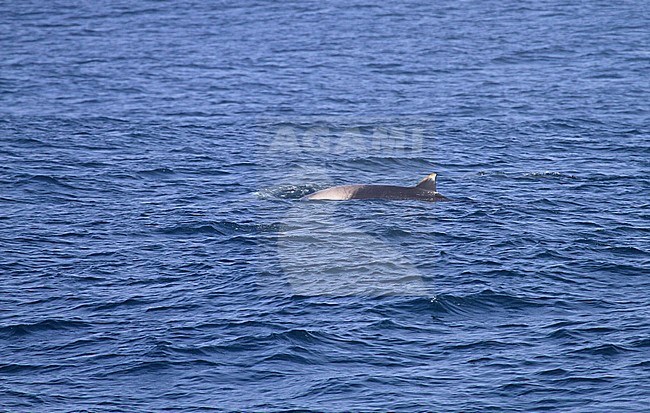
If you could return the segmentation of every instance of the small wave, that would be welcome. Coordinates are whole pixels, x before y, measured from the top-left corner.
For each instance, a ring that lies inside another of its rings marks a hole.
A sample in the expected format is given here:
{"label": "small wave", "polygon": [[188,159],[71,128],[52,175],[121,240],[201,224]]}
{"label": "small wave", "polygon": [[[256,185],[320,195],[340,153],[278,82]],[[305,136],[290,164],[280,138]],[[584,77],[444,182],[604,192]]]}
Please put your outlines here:
{"label": "small wave", "polygon": [[469,314],[478,314],[490,311],[491,312],[501,310],[506,311],[510,311],[514,310],[519,311],[532,308],[538,308],[545,305],[537,300],[530,299],[502,293],[498,293],[488,289],[478,293],[461,296],[446,294],[437,295],[428,302],[429,311],[432,309],[435,313],[446,314],[464,315]]}
{"label": "small wave", "polygon": [[33,374],[41,370],[45,367],[54,367],[52,366],[47,366],[30,364],[20,363],[13,363],[9,364],[0,364],[0,373],[5,374]]}
{"label": "small wave", "polygon": [[204,222],[180,224],[165,228],[159,229],[158,231],[165,234],[174,235],[212,234],[221,235],[254,234],[269,232],[277,232],[283,229],[283,225],[279,223],[263,224],[243,224],[230,221],[219,221],[217,222]]}
{"label": "small wave", "polygon": [[32,137],[22,137],[14,140],[14,142],[18,143],[19,144],[25,144],[29,146],[40,147],[51,147],[55,146],[49,143]]}
{"label": "small wave", "polygon": [[548,338],[559,339],[567,339],[573,341],[578,340],[581,338],[579,333],[576,332],[565,328],[560,328],[558,329],[553,331],[547,335]]}
{"label": "small wave", "polygon": [[78,320],[47,319],[33,323],[22,323],[4,326],[0,327],[0,336],[21,336],[44,331],[71,330],[88,327],[91,324]]}
{"label": "small wave", "polygon": [[[585,184],[592,184],[595,182],[600,182],[623,181],[635,181],[639,179],[638,175],[607,174],[595,173],[593,174],[589,174],[585,179]],[[585,188],[589,186],[586,185],[579,188]]]}
{"label": "small wave", "polygon": [[96,304],[91,306],[95,310],[112,310],[117,308],[126,306],[127,307],[143,305],[150,303],[147,301],[134,298],[128,298],[128,299]]}
{"label": "small wave", "polygon": [[588,384],[602,383],[606,383],[610,381],[610,378],[606,377],[583,377],[577,376],[579,377],[571,377],[563,379],[559,379],[554,381],[556,383],[565,385],[581,383]]}
{"label": "small wave", "polygon": [[273,333],[268,337],[273,341],[285,341],[292,344],[314,344],[325,341],[329,341],[324,333],[309,330],[301,329],[293,329],[278,333]]}
{"label": "small wave", "polygon": [[[103,371],[100,375],[107,376],[133,375],[137,374],[158,373],[170,368],[177,364],[181,364],[184,362],[159,361],[155,360],[153,361],[142,361],[119,367],[115,369]],[[189,364],[197,363],[197,361],[192,361],[184,363],[191,363]]]}
{"label": "small wave", "polygon": [[24,185],[34,183],[42,183],[52,185],[69,189],[79,189],[79,188],[63,182],[61,180],[49,175],[34,175],[24,179],[17,181],[17,185]]}
{"label": "small wave", "polygon": [[201,307],[197,304],[172,304],[170,305],[163,305],[148,307],[144,312],[160,312],[186,310],[191,310]]}
{"label": "small wave", "polygon": [[236,233],[252,233],[273,232],[277,232],[283,229],[283,224],[278,223],[262,224],[247,224],[237,223],[230,221],[222,221],[218,223],[220,227],[227,231],[230,231]]}
{"label": "small wave", "polygon": [[160,232],[170,235],[193,235],[206,234],[225,235],[227,234],[215,225],[209,224],[205,224],[203,225],[179,225],[168,228],[161,229]]}
{"label": "small wave", "polygon": [[[372,172],[380,168],[390,167],[396,170],[406,168],[410,166],[410,163],[415,162],[415,166],[419,166],[428,162],[429,161],[418,156],[409,156],[412,155],[418,155],[415,150],[410,151],[407,149],[402,149],[400,150],[393,150],[394,156],[372,156],[354,157],[341,163],[342,167],[348,166],[351,162],[356,170]],[[414,179],[416,180],[420,177],[416,177]],[[382,151],[387,153],[387,150]]]}
{"label": "small wave", "polygon": [[596,346],[585,348],[574,351],[574,353],[596,355],[609,356],[613,356],[625,353],[630,351],[632,351],[620,345],[612,344],[605,344]]}
{"label": "small wave", "polygon": [[504,172],[500,171],[491,171],[481,170],[477,172],[476,175],[480,177],[489,176],[506,176],[508,175]]}
{"label": "small wave", "polygon": [[164,176],[173,175],[175,174],[175,171],[170,168],[164,167],[160,167],[162,168],[157,168],[153,169],[145,170],[138,171],[138,174],[142,176],[149,177],[160,177]]}
{"label": "small wave", "polygon": [[5,149],[0,149],[0,155],[6,156],[9,157],[18,158],[21,156],[16,153]]}
{"label": "small wave", "polygon": [[569,173],[554,171],[536,171],[512,173],[512,172],[485,170],[480,170],[475,174],[480,177],[494,177],[507,178],[515,180],[527,180],[525,181],[538,180],[554,179],[561,180],[571,180],[580,179],[576,175]]}
{"label": "small wave", "polygon": [[275,348],[279,345],[286,346],[290,346],[297,349],[309,348],[323,344],[340,343],[349,343],[349,340],[344,340],[338,337],[319,332],[302,329],[291,329],[280,332],[273,332],[266,334],[241,336],[216,342],[182,349],[185,352],[194,352],[205,355],[214,352],[230,351],[235,352],[250,351],[259,350],[265,348]]}
{"label": "small wave", "polygon": [[569,373],[567,370],[560,368],[556,368],[552,369],[544,370],[535,373],[542,376],[560,376],[565,375]]}
{"label": "small wave", "polygon": [[645,338],[647,339],[640,339],[635,341],[630,344],[635,347],[650,347],[650,338]]}
{"label": "small wave", "polygon": [[279,362],[283,364],[286,363],[298,364],[309,365],[318,364],[322,362],[322,360],[314,359],[313,357],[309,358],[302,355],[297,354],[294,352],[280,352],[264,358],[261,362]]}
{"label": "small wave", "polygon": [[613,247],[605,248],[605,250],[613,254],[618,256],[637,257],[648,257],[649,252],[643,250],[639,248],[632,246],[617,246]]}
{"label": "small wave", "polygon": [[33,394],[34,392],[15,390],[3,385],[3,396],[7,397],[8,396],[20,399],[26,400],[37,405],[42,405],[46,403],[46,398]]}
{"label": "small wave", "polygon": [[448,345],[443,348],[446,350],[459,351],[459,350],[500,349],[505,349],[505,348],[522,346],[524,345],[531,346],[530,344],[518,343],[507,342],[494,340],[480,340],[467,343],[451,345]]}
{"label": "small wave", "polygon": [[464,315],[480,314],[498,311],[522,311],[528,309],[543,307],[545,304],[538,299],[519,297],[510,294],[498,293],[489,289],[477,293],[461,296],[449,294],[439,294],[429,299],[417,298],[398,305],[409,311],[425,312],[430,313],[432,310],[435,314]]}
{"label": "small wave", "polygon": [[528,172],[523,174],[522,179],[533,179],[535,180],[540,179],[578,179],[575,175],[571,174],[554,171],[545,171],[541,172]]}

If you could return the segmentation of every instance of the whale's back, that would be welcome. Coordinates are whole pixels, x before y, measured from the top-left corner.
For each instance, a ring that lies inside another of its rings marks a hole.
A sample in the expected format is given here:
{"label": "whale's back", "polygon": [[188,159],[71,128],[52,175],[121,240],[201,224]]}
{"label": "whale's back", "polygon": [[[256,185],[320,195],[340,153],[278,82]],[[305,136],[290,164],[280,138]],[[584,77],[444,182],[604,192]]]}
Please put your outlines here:
{"label": "whale's back", "polygon": [[347,200],[352,199],[357,190],[365,185],[345,185],[343,186],[338,186],[325,189],[306,196],[302,199],[313,200]]}
{"label": "whale's back", "polygon": [[310,200],[339,200],[362,199],[410,200],[409,199],[429,201],[435,201],[446,200],[446,198],[436,192],[416,187],[407,187],[388,185],[345,185],[325,189],[309,195],[304,198]]}
{"label": "whale's back", "polygon": [[436,192],[436,173],[432,173],[424,178],[416,186],[410,187],[387,185],[346,185],[333,187],[322,190],[306,196],[302,199],[311,200],[336,200],[369,199],[404,200],[441,201],[449,200]]}

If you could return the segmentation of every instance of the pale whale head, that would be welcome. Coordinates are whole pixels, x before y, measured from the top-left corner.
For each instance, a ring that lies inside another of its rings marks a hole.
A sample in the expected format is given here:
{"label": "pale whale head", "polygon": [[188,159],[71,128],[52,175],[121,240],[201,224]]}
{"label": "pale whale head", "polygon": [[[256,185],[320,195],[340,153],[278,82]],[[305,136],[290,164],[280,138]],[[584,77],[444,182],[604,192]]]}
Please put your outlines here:
{"label": "pale whale head", "polygon": [[362,199],[412,200],[418,200],[431,202],[449,200],[437,192],[436,186],[437,174],[432,173],[420,181],[416,186],[410,187],[387,185],[347,185],[328,188],[303,197],[302,200],[339,200]]}

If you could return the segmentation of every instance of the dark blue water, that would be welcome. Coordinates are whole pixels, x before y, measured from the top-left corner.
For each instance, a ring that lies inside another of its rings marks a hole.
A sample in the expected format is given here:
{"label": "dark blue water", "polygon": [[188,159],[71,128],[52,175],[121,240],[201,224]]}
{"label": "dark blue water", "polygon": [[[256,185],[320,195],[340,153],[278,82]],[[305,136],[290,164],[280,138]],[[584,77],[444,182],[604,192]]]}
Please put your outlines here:
{"label": "dark blue water", "polygon": [[[2,412],[225,411],[643,412],[650,397],[650,24],[647,1],[591,2],[448,1],[375,4],[353,0],[326,2],[2,2],[0,8],[0,408]],[[438,190],[455,201],[447,203],[403,201],[300,202],[299,197],[330,185],[353,183],[413,184],[431,172],[439,172]]]}

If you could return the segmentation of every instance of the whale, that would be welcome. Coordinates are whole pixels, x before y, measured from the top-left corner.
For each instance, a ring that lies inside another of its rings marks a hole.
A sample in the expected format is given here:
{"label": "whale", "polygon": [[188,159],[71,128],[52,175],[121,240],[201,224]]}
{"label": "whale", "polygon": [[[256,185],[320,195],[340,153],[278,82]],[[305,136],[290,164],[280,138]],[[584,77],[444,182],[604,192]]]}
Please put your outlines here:
{"label": "whale", "polygon": [[437,173],[431,173],[419,182],[417,185],[408,187],[391,185],[365,185],[361,184],[337,186],[324,189],[305,196],[301,200],[314,200],[335,201],[365,199],[394,200],[414,200],[431,202],[444,201],[448,201],[450,199],[438,193],[436,187]]}

